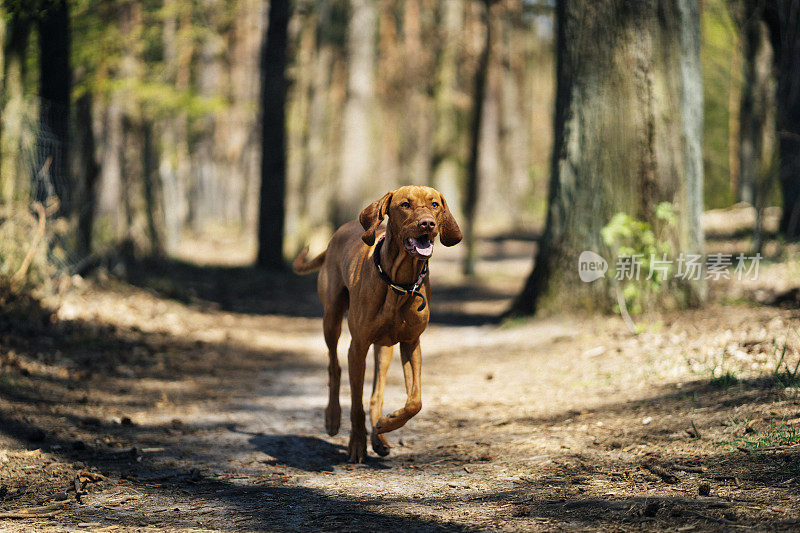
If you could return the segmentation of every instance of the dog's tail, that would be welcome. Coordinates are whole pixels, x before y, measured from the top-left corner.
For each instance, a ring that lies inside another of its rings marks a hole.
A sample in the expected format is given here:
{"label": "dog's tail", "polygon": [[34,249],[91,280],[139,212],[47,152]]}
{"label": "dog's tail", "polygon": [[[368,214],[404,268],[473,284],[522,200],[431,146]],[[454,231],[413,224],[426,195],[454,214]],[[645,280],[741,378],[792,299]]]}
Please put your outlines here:
{"label": "dog's tail", "polygon": [[327,250],[322,253],[310,261],[304,262],[310,248],[306,246],[295,259],[292,264],[292,270],[297,274],[302,275],[314,272],[320,269],[324,261]]}

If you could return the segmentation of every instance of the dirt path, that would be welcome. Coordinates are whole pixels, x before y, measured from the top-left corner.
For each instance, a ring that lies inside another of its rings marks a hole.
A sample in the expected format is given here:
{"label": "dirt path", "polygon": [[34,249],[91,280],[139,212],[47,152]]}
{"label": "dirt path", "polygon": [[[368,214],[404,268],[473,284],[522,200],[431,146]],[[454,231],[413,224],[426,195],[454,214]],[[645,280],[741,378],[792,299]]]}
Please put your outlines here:
{"label": "dirt path", "polygon": [[[360,465],[346,464],[349,392],[343,376],[343,432],[332,439],[324,433],[322,413],[326,399],[325,351],[311,282],[251,281],[274,288],[253,294],[247,285],[228,298],[207,298],[215,288],[205,280],[173,292],[149,278],[134,286],[103,280],[69,292],[50,326],[6,324],[0,342],[0,512],[37,512],[39,518],[0,518],[0,530],[354,530],[358,531],[588,529],[617,530],[724,530],[745,527],[787,531],[800,529],[800,450],[783,444],[756,450],[779,427],[788,432],[800,424],[800,395],[796,387],[777,386],[769,373],[775,364],[773,342],[788,344],[790,361],[796,361],[798,311],[745,305],[720,307],[665,317],[648,332],[633,338],[617,319],[558,318],[505,325],[475,325],[504,306],[508,293],[488,285],[466,287],[442,282],[432,311],[440,317],[423,336],[423,410],[410,424],[391,434],[392,455]],[[395,360],[387,387],[386,410],[403,404],[404,392],[399,365]],[[725,371],[736,377],[732,387],[709,379]],[[292,309],[289,315],[258,307],[259,303]]]}

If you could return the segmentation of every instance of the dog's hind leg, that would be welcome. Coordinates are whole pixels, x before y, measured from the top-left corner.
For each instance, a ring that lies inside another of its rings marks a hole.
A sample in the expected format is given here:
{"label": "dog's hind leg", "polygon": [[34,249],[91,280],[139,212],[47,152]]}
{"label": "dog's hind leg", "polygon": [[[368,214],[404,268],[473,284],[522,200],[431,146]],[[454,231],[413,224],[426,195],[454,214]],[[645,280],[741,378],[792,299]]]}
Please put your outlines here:
{"label": "dog's hind leg", "polygon": [[[365,415],[363,403],[363,388],[366,366],[366,359],[370,342],[354,337],[351,342],[348,354],[348,367],[351,392],[351,431],[349,443],[349,462],[360,463],[366,459],[367,453],[367,439],[365,423]],[[351,326],[351,334],[353,329]]]}
{"label": "dog's hind leg", "polygon": [[375,363],[373,387],[372,395],[370,401],[370,417],[372,425],[371,438],[372,449],[380,456],[385,456],[389,454],[389,445],[384,435],[378,433],[375,426],[381,415],[383,406],[383,398],[387,372],[391,362],[393,349],[391,346],[380,346],[376,344],[374,347]]}
{"label": "dog's hind leg", "polygon": [[325,413],[325,427],[328,434],[333,436],[338,433],[341,421],[341,410],[339,397],[341,369],[339,364],[337,351],[338,343],[341,334],[342,320],[347,309],[348,299],[347,290],[343,287],[328,300],[324,310],[323,327],[325,341],[328,348],[329,362],[328,368],[329,378],[329,398]]}

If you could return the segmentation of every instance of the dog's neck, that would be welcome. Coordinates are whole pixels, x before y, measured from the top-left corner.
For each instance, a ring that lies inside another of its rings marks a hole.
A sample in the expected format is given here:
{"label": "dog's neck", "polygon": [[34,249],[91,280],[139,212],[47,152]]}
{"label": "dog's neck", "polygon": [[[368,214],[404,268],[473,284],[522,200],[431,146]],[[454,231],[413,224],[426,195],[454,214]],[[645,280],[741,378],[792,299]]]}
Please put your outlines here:
{"label": "dog's neck", "polygon": [[380,265],[394,283],[401,284],[412,284],[416,282],[420,275],[428,259],[423,259],[406,252],[404,244],[397,238],[392,235],[390,227],[387,228],[384,239],[385,239],[380,251]]}

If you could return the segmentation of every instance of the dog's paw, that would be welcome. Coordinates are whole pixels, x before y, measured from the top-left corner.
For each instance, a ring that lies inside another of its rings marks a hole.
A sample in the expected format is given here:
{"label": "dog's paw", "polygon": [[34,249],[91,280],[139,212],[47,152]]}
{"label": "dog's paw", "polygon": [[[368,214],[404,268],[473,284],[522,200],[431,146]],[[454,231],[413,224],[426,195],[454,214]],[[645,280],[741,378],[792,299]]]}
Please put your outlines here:
{"label": "dog's paw", "polygon": [[339,405],[328,405],[325,411],[325,427],[326,431],[330,436],[334,436],[338,434],[340,428],[341,418],[341,409]]}
{"label": "dog's paw", "polygon": [[363,463],[367,456],[366,439],[366,435],[351,435],[348,448],[349,450],[349,456],[348,461],[351,463]]}
{"label": "dog's paw", "polygon": [[383,434],[379,434],[374,429],[371,435],[371,443],[373,451],[378,455],[382,457],[387,456],[390,452],[391,447],[388,442],[386,438]]}

